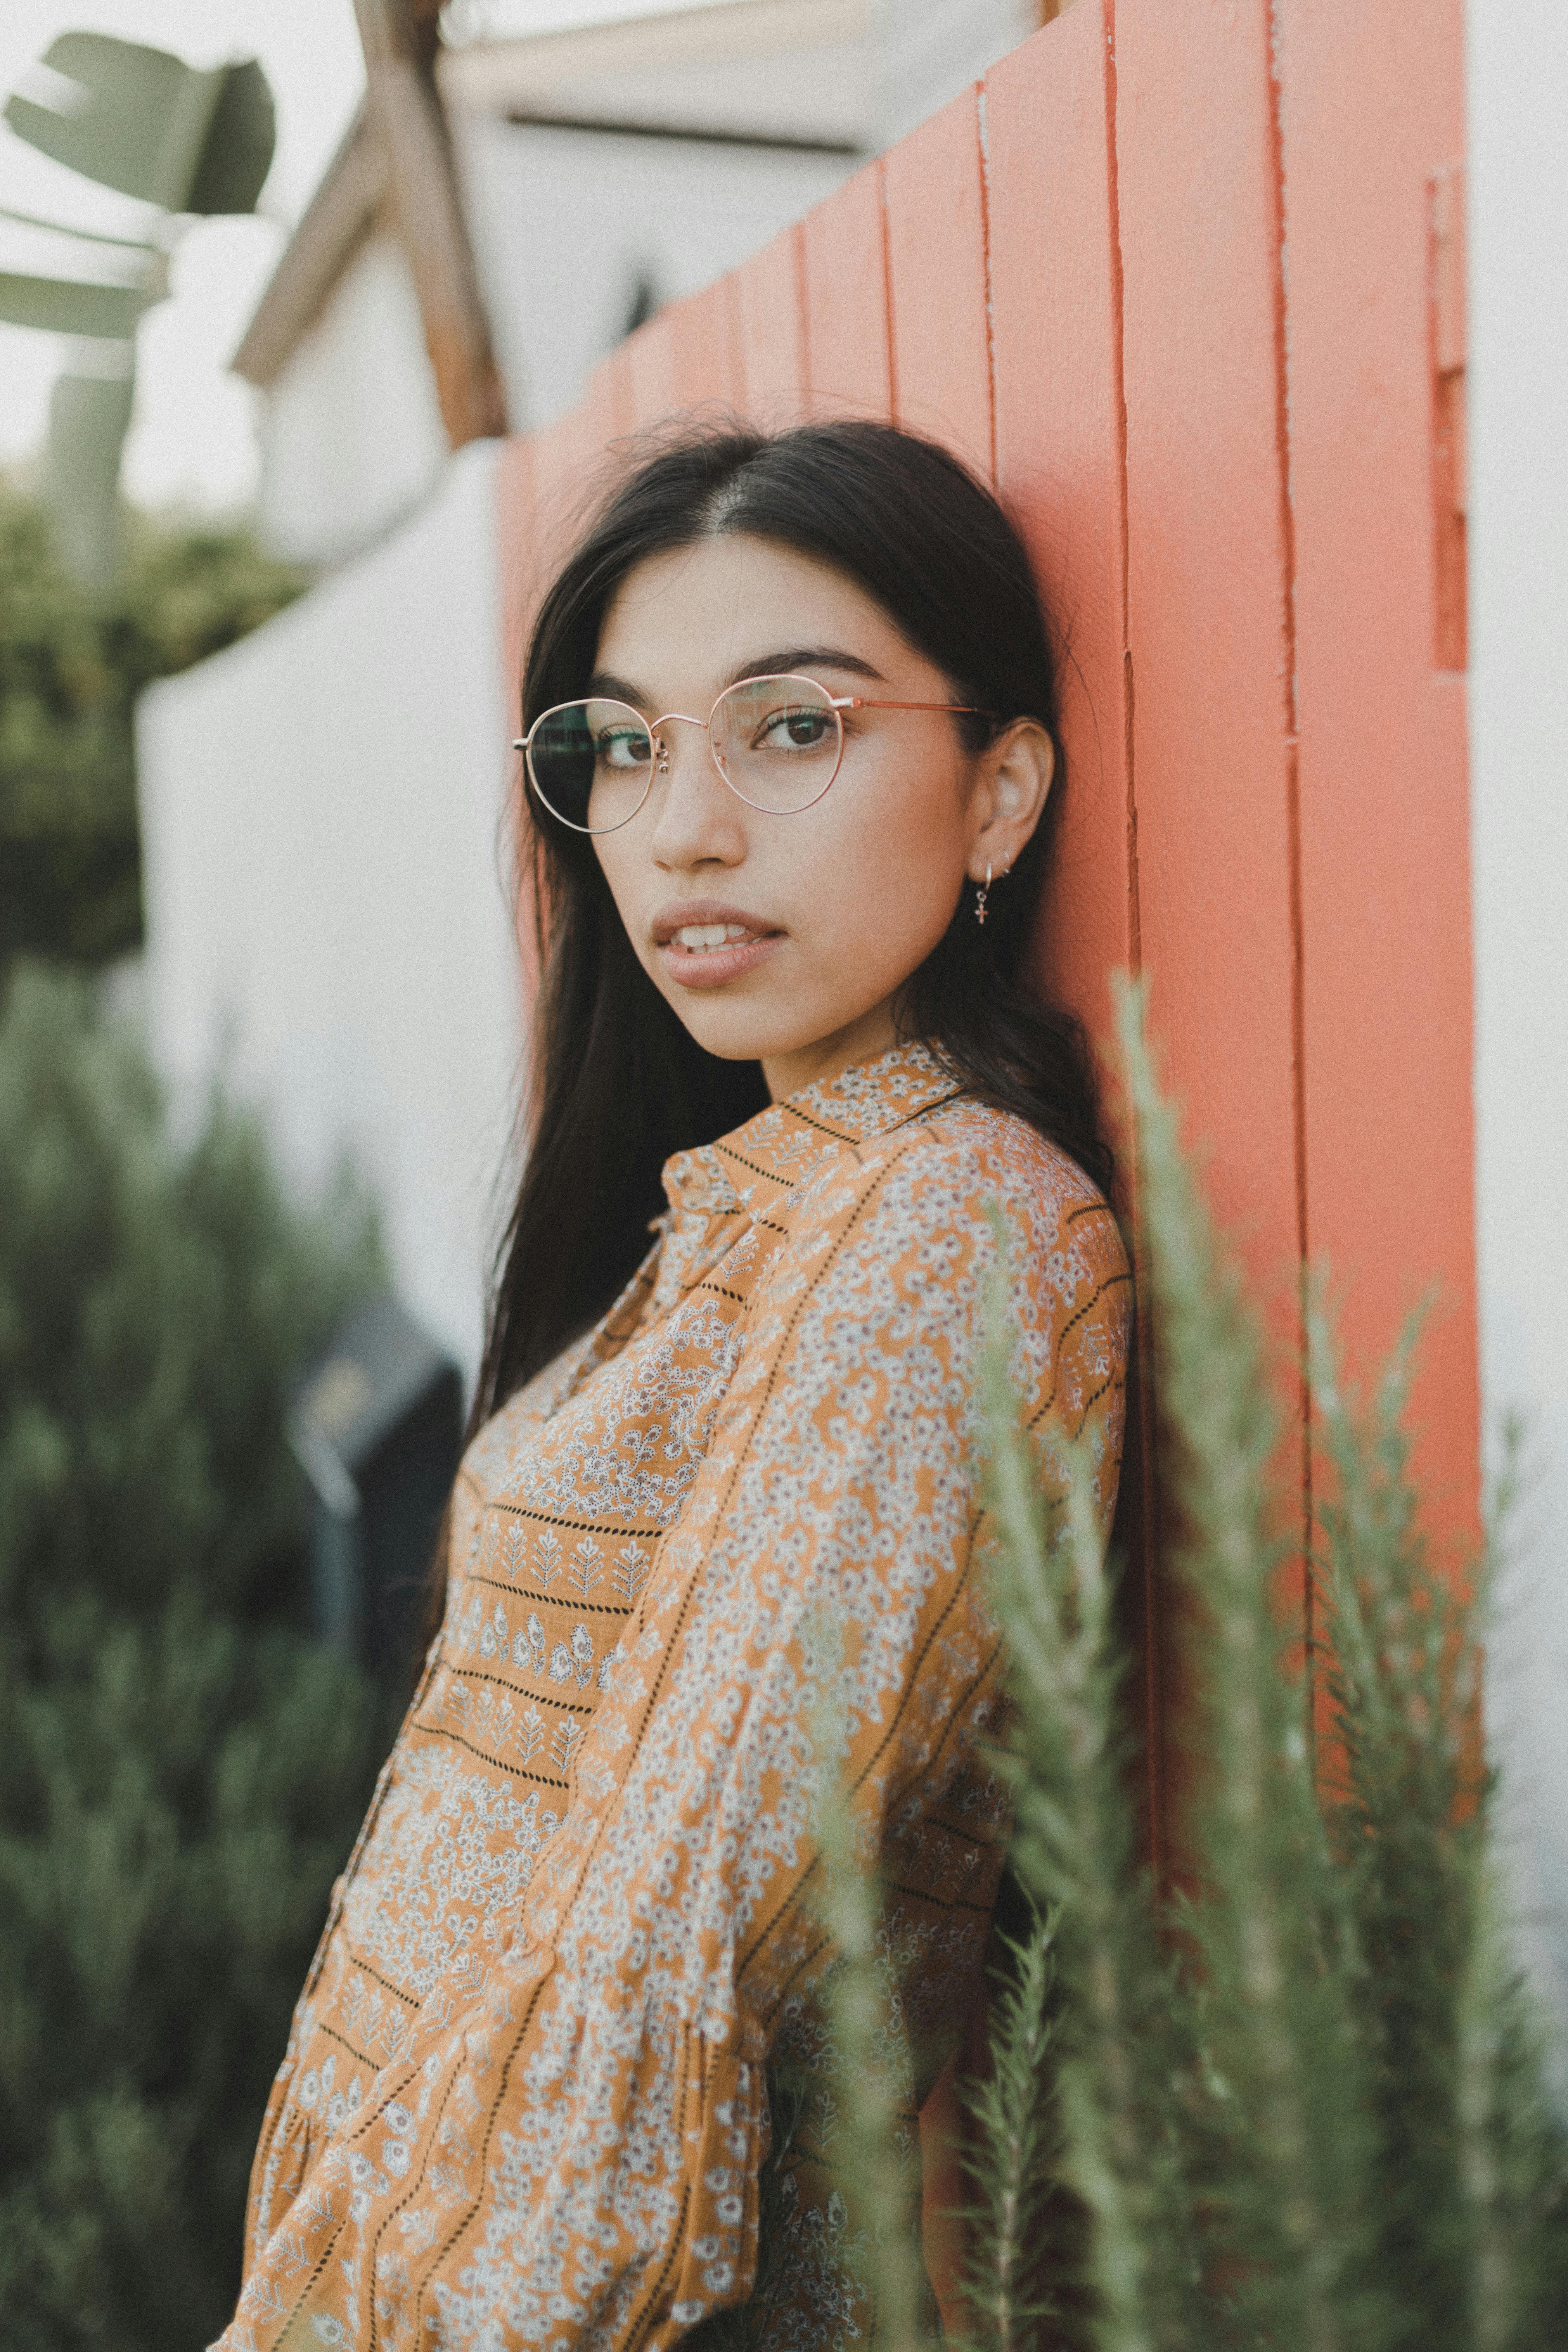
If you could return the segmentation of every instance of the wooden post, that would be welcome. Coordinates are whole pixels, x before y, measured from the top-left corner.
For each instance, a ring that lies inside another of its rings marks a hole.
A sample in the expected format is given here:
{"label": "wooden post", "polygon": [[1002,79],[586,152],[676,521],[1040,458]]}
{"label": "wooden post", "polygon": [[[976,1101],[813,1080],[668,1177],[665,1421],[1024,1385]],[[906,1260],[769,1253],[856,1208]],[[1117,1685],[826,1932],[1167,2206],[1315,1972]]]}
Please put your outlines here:
{"label": "wooden post", "polygon": [[398,224],[413,272],[445,427],[453,449],[477,438],[503,435],[507,428],[504,396],[461,206],[450,136],[434,73],[438,37],[438,0],[353,0],[367,68],[370,104],[386,150]]}

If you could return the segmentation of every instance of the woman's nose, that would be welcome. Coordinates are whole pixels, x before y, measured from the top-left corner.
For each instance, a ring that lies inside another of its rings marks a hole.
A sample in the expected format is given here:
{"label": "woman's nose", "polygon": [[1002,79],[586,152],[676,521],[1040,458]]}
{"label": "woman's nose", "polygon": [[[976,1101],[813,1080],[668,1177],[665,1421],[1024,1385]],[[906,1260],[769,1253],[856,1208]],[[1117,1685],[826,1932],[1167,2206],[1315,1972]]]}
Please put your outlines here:
{"label": "woman's nose", "polygon": [[690,868],[710,861],[735,864],[745,852],[744,806],[725,782],[712,758],[706,728],[667,721],[656,731],[652,853],[658,864],[675,868]]}

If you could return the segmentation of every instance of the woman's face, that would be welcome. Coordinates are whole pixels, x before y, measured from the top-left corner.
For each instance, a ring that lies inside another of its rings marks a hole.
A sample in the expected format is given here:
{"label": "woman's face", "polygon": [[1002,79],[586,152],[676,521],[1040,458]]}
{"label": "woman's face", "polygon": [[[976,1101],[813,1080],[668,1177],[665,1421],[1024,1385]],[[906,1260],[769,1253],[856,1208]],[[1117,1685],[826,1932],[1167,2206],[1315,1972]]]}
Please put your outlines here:
{"label": "woman's face", "polygon": [[[893,1011],[900,988],[946,932],[966,879],[1001,878],[1034,831],[1050,782],[1052,747],[1042,729],[1024,721],[978,757],[963,751],[953,718],[921,710],[845,710],[843,765],[826,795],[799,814],[766,814],[740,798],[717,772],[703,728],[674,723],[660,730],[670,761],[635,818],[593,843],[635,951],[696,1041],[721,1058],[760,1060],[774,1097],[873,1055],[898,1041]],[[717,697],[735,679],[786,671],[815,678],[832,695],[943,704],[952,699],[949,681],[909,644],[873,599],[833,569],[768,542],[735,533],[651,560],[630,573],[606,613],[591,692],[629,702],[650,721],[676,710],[705,720]],[[701,930],[722,925],[730,935],[722,946],[702,941]]]}

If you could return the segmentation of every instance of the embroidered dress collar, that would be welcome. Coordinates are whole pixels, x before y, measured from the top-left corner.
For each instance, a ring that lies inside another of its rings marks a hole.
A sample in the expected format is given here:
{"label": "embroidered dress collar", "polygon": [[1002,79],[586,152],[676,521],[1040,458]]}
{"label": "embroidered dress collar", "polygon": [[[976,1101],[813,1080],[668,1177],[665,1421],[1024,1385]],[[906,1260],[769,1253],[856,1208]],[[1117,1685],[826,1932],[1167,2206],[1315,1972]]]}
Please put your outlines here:
{"label": "embroidered dress collar", "polygon": [[808,1177],[826,1155],[837,1155],[845,1143],[858,1147],[875,1140],[963,1091],[959,1082],[943,1069],[930,1045],[914,1040],[776,1102],[716,1143],[673,1156],[663,1171],[665,1191],[673,1211],[713,1216],[738,1211],[758,1220]]}

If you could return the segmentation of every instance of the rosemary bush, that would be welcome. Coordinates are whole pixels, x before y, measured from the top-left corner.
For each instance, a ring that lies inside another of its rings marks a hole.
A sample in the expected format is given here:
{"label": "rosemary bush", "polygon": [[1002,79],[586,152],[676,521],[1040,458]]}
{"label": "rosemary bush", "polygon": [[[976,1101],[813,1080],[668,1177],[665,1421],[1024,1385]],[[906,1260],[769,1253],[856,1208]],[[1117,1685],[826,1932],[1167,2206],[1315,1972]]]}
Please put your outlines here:
{"label": "rosemary bush", "polygon": [[[989,2077],[970,2087],[973,2204],[965,2300],[972,2352],[1542,2352],[1568,2344],[1568,2142],[1551,2108],[1528,2000],[1507,1959],[1475,1700],[1486,1562],[1459,1591],[1425,1551],[1403,1430],[1409,1349],[1399,1353],[1364,1412],[1341,1385],[1321,1302],[1309,1314],[1313,1461],[1312,1653],[1303,1679],[1279,1601],[1281,1573],[1300,1546],[1299,1498],[1278,1480],[1281,1431],[1255,1320],[1204,1213],[1143,1047],[1139,996],[1127,990],[1119,1013],[1145,1210],[1143,1286],[1157,1336],[1163,1474],[1171,1495],[1196,1791],[1184,1825],[1187,1891],[1163,1897],[1141,1861],[1108,1569],[1087,1507],[1044,1520],[1006,1374],[999,1288],[986,1402],[998,1537],[994,1592],[1013,1652],[1018,1731],[1007,1765],[1017,1785],[1014,1866],[1037,1910],[994,1990]],[[837,1925],[850,1960],[839,2031],[852,2043],[867,1902],[840,1895]],[[877,2300],[884,2320],[912,2308],[900,2255]],[[879,2324],[878,2340],[902,2352],[906,2328]],[[1312,1684],[1327,1703],[1313,1738]]]}
{"label": "rosemary bush", "polygon": [[290,1380],[341,1316],[383,1279],[383,1257],[365,1208],[351,1195],[315,1217],[287,1203],[253,1122],[218,1102],[188,1143],[175,1140],[141,1047],[97,1011],[86,982],[21,965],[0,1003],[0,2343],[7,2352],[181,2352],[211,2340],[235,2305],[250,2155],[300,1979],[390,1733],[365,1679],[310,1639],[305,1604],[304,1494],[283,1434]]}

